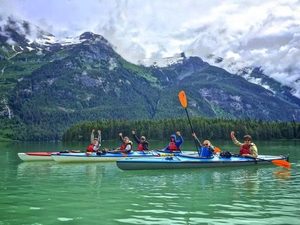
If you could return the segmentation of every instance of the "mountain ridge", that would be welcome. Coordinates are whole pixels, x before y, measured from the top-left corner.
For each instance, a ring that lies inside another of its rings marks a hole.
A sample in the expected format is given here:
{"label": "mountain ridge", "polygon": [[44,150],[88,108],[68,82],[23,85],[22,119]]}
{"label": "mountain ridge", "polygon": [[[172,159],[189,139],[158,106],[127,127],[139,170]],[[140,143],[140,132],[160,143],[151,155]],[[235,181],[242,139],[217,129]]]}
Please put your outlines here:
{"label": "mountain ridge", "polygon": [[[278,84],[274,83],[277,88],[276,93],[249,82],[244,78],[228,72],[221,68],[209,64],[198,57],[181,57],[180,61],[165,67],[135,65],[123,59],[103,36],[89,32],[85,32],[67,44],[51,41],[34,42],[19,34],[20,46],[14,38],[14,45],[9,44],[3,34],[4,29],[0,29],[0,42],[3,47],[0,51],[0,68],[2,72],[0,78],[0,119],[13,121],[12,133],[20,133],[19,137],[26,140],[47,139],[59,139],[63,131],[71,125],[84,120],[109,119],[159,119],[180,117],[184,116],[177,99],[178,90],[185,89],[189,99],[189,109],[192,116],[256,119],[290,121],[294,119],[300,122],[300,100],[291,96]],[[46,32],[42,32],[43,36],[55,38]],[[260,76],[260,71],[256,71],[256,76]]]}

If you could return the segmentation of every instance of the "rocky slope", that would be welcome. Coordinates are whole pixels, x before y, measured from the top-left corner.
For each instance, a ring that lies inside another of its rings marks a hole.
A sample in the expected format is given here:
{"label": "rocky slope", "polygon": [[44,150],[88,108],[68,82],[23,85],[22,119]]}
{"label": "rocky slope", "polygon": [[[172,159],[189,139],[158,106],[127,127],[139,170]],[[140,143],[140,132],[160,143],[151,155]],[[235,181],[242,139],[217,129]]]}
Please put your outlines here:
{"label": "rocky slope", "polygon": [[[193,116],[232,118],[246,118],[268,120],[300,120],[300,100],[290,94],[287,87],[283,87],[274,80],[267,80],[269,86],[273,86],[272,90],[252,83],[242,77],[230,73],[220,68],[212,66],[197,57],[186,58],[183,54],[180,61],[164,67],[147,67],[129,63],[116,53],[108,41],[102,36],[88,32],[66,41],[56,41],[54,36],[23,21],[17,21],[11,18],[0,22],[0,41],[1,45],[0,54],[0,119],[6,126],[5,130],[14,130],[5,134],[9,137],[18,132],[19,139],[59,139],[61,134],[68,126],[83,120],[110,119],[150,119],[180,117],[184,115],[177,98],[178,91],[182,89],[186,90],[189,100],[189,110]],[[262,76],[260,72],[253,70],[253,76]]]}

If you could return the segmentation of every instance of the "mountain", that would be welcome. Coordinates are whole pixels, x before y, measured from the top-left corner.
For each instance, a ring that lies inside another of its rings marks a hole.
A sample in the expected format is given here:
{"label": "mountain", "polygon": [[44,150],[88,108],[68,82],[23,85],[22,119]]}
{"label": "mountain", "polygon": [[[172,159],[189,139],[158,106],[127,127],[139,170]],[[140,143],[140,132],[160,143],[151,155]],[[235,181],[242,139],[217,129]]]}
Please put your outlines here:
{"label": "mountain", "polygon": [[[0,115],[2,136],[27,140],[52,139],[59,139],[63,131],[71,125],[84,120],[109,119],[156,119],[185,116],[183,111],[178,102],[177,95],[179,90],[184,89],[188,95],[189,103],[189,110],[193,116],[232,118],[246,118],[266,120],[279,120],[288,121],[293,119],[300,120],[300,100],[289,93],[287,87],[283,87],[274,80],[268,80],[270,86],[277,87],[277,92],[271,91],[259,85],[254,84],[241,77],[209,64],[197,57],[187,57],[182,53],[179,61],[174,61],[165,67],[135,65],[123,59],[106,39],[100,35],[86,32],[77,37],[71,38],[61,41],[56,40],[54,36],[26,22],[10,18],[2,19],[0,29],[0,42],[2,47],[0,51]],[[253,71],[254,75],[258,75],[260,71]]]}

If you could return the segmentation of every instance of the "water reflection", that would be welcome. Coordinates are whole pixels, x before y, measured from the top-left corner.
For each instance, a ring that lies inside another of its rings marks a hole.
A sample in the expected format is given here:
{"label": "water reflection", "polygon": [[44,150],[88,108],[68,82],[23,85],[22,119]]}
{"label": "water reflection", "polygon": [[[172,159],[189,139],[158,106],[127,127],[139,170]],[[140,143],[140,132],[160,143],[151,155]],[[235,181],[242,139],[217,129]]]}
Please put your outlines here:
{"label": "water reflection", "polygon": [[276,178],[286,180],[291,178],[291,171],[286,169],[282,169],[274,171],[274,173],[273,173]]}
{"label": "water reflection", "polygon": [[[286,186],[278,186],[272,174],[278,172],[277,168],[272,167],[236,168],[193,170],[137,172],[127,173],[123,175],[121,183],[128,190],[139,196],[138,202],[141,204],[133,204],[126,210],[131,213],[117,222],[136,224],[197,224],[201,223],[216,224],[220,223],[225,224],[240,224],[242,218],[253,218],[252,222],[258,224],[266,224],[271,220],[265,218],[264,212],[268,211],[268,215],[274,215],[277,219],[274,224],[282,224],[285,220],[283,216],[289,216],[296,213],[298,209],[291,207],[288,211],[282,212],[281,208],[287,207],[290,204],[294,206],[299,199],[299,194],[297,198],[288,195]],[[300,218],[292,219],[290,224],[297,224]],[[274,205],[273,201],[281,201],[281,204]],[[283,195],[285,199],[282,201]]]}
{"label": "water reflection", "polygon": [[[245,223],[258,224],[299,224],[300,220],[299,213],[300,203],[299,187],[300,183],[299,164],[295,147],[291,147],[291,159],[294,163],[291,172],[287,173],[275,166],[265,167],[229,168],[146,171],[121,171],[112,163],[61,164],[53,162],[47,162],[21,163],[16,154],[18,150],[4,149],[1,153],[1,175],[0,186],[2,191],[0,198],[0,220],[5,224],[55,224],[59,223],[82,224],[241,224]],[[264,149],[269,149],[270,144],[266,144]],[[279,148],[275,151],[282,153],[282,149]],[[275,148],[279,144],[272,144]],[[49,145],[48,149],[55,149]],[[36,150],[41,150],[37,145]]]}

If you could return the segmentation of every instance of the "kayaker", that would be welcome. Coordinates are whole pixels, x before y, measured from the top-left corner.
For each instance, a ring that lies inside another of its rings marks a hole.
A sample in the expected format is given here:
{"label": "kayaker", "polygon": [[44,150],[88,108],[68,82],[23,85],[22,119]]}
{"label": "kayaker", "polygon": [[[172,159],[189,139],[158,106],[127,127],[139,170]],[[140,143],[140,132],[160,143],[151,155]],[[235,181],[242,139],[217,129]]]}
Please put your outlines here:
{"label": "kayaker", "polygon": [[244,143],[239,142],[236,138],[235,135],[234,130],[233,132],[232,130],[230,135],[232,140],[235,145],[240,146],[240,150],[239,155],[246,157],[258,158],[258,150],[256,146],[252,141],[252,137],[250,135],[246,135],[243,137]]}
{"label": "kayaker", "polygon": [[99,149],[101,145],[101,130],[98,130],[98,137],[95,137],[94,133],[95,131],[95,129],[93,129],[90,137],[91,144],[88,146],[86,151],[89,153],[93,152],[97,152]]}
{"label": "kayaker", "polygon": [[170,141],[168,145],[169,146],[166,146],[163,150],[163,151],[168,152],[181,152],[180,147],[183,142],[183,139],[180,132],[178,130],[176,133],[171,135],[170,137]]}
{"label": "kayaker", "polygon": [[130,140],[128,136],[123,137],[123,134],[121,133],[119,133],[119,137],[122,143],[120,147],[114,150],[113,152],[129,153],[131,152],[133,143]]}
{"label": "kayaker", "polygon": [[213,157],[214,149],[215,147],[210,144],[212,143],[208,140],[204,140],[202,145],[195,133],[192,133],[192,135],[198,147],[198,151],[199,157],[204,158],[211,158]]}
{"label": "kayaker", "polygon": [[132,130],[132,134],[134,139],[138,145],[137,150],[140,151],[147,151],[149,150],[149,146],[148,148],[149,144],[148,141],[147,141],[145,136],[141,136],[139,139],[138,136],[136,134],[135,130]]}

